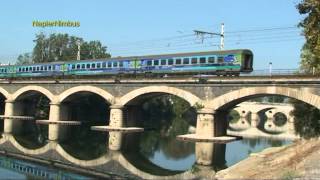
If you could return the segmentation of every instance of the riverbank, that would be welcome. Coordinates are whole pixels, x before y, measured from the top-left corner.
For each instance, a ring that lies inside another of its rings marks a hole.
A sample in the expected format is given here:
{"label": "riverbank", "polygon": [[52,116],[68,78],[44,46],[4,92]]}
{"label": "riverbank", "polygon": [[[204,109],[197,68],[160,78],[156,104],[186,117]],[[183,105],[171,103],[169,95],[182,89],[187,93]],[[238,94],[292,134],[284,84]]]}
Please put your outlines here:
{"label": "riverbank", "polygon": [[300,177],[310,179],[315,179],[320,177],[320,139],[312,139],[310,140],[297,140],[292,144],[283,147],[279,147],[269,148],[259,153],[252,153],[247,159],[240,162],[224,170],[217,172],[216,177],[218,180],[237,179],[292,179]]}

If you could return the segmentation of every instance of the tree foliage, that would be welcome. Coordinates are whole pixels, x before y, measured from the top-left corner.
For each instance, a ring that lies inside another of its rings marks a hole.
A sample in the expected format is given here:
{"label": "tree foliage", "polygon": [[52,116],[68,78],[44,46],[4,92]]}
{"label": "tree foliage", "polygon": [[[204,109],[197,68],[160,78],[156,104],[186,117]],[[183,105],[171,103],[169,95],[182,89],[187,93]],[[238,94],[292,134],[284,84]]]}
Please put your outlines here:
{"label": "tree foliage", "polygon": [[44,33],[35,34],[37,35],[34,41],[35,45],[33,49],[32,55],[28,54],[20,55],[18,58],[17,64],[26,64],[31,62],[36,63],[48,62],[61,61],[65,61],[76,60],[77,58],[78,47],[77,43],[80,42],[80,46],[81,52],[80,54],[81,60],[93,59],[106,58],[110,57],[110,55],[107,51],[107,47],[102,45],[100,41],[93,41],[85,42],[82,38],[74,36],[70,36],[67,34],[52,34],[47,37]]}
{"label": "tree foliage", "polygon": [[304,0],[298,4],[297,8],[300,14],[305,15],[303,20],[300,22],[299,26],[303,28],[303,30],[306,40],[306,42],[302,49],[301,58],[301,69],[307,72],[311,73],[313,71],[313,67],[317,73],[320,73],[320,1],[318,0]]}
{"label": "tree foliage", "polygon": [[[314,70],[318,75],[320,72],[320,0],[304,0],[296,6],[300,14],[304,15],[304,19],[300,22],[299,26],[303,28],[304,33],[306,41],[302,49],[301,56],[301,69],[309,73],[313,73]],[[296,100],[293,101],[294,109],[292,113],[295,117],[295,129],[296,133],[302,137],[307,138],[315,137],[320,135],[320,112],[317,108],[305,103]]]}
{"label": "tree foliage", "polygon": [[320,113],[319,109],[308,104],[304,103],[300,101],[295,100],[292,102],[295,108],[293,112],[292,112],[295,118],[294,124],[295,128],[295,132],[301,136],[301,137],[308,138],[316,137],[320,135]]}
{"label": "tree foliage", "polygon": [[32,63],[32,55],[29,53],[25,53],[23,54],[18,56],[16,64],[19,65],[25,64],[29,64]]}

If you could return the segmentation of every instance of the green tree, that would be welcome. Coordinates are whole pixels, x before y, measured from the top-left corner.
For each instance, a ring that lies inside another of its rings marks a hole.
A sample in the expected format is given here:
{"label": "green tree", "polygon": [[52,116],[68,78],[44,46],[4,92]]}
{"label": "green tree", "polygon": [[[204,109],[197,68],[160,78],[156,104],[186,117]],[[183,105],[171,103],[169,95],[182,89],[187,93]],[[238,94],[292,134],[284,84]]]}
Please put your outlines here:
{"label": "green tree", "polygon": [[32,57],[30,53],[25,53],[23,54],[18,56],[17,61],[16,65],[17,63],[17,65],[28,64],[32,63]]}
{"label": "green tree", "polygon": [[[111,56],[107,51],[107,47],[102,45],[100,41],[93,41],[85,42],[82,38],[74,36],[70,36],[67,34],[52,34],[47,37],[44,33],[40,33],[35,35],[37,36],[34,41],[35,45],[33,49],[32,56],[32,61],[35,63],[51,62],[58,61],[66,61],[75,60],[77,57],[78,47],[77,43],[80,42],[81,56],[81,60],[88,59],[92,59],[107,58]],[[25,56],[20,54],[20,61],[18,58],[18,64],[23,64],[19,62],[32,62],[30,61],[24,61]]]}
{"label": "green tree", "polygon": [[314,68],[317,73],[319,73],[320,71],[320,1],[318,0],[304,0],[301,2],[296,6],[300,14],[305,15],[303,20],[300,22],[299,26],[303,28],[303,31],[306,39],[306,43],[302,49],[301,58],[301,69],[309,73],[313,71]]}
{"label": "green tree", "polygon": [[[301,53],[301,64],[300,68],[306,72],[312,73],[314,69],[316,74],[320,73],[320,0],[303,0],[296,6],[300,14],[304,15],[304,19],[300,22],[299,26],[303,28],[303,31],[305,36],[306,42],[303,47]],[[305,103],[296,100],[292,100],[292,104],[294,105],[293,115],[295,116],[295,129],[296,133],[305,138],[315,137],[320,135],[320,122],[319,120],[320,116],[320,112],[317,108]]]}
{"label": "green tree", "polygon": [[302,101],[293,100],[294,109],[293,114],[295,118],[294,124],[295,128],[295,132],[301,136],[301,137],[308,138],[316,137],[320,135],[320,112],[317,108],[305,103],[301,102]]}

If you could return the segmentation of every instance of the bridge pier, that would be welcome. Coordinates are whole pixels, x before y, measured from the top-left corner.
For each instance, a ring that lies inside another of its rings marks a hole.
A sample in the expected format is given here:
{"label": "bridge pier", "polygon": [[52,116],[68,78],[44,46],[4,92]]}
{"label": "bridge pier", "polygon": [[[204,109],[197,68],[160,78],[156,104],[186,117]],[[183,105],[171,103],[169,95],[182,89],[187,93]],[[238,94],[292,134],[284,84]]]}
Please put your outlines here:
{"label": "bridge pier", "polygon": [[[60,104],[58,103],[50,103],[50,107],[49,118],[50,121],[59,121],[60,119]],[[58,141],[59,135],[59,125],[57,124],[49,124],[48,131],[48,139],[51,141]]]}
{"label": "bridge pier", "polygon": [[[21,132],[22,124],[23,122],[20,120],[9,119],[5,118],[4,121],[4,133],[7,134],[11,134],[15,133],[16,134]],[[21,102],[11,101],[7,100],[5,106],[5,116],[9,116],[22,115],[23,113],[23,106]]]}
{"label": "bridge pier", "polygon": [[[5,103],[5,110],[4,115],[7,116],[13,116],[14,114],[14,101],[8,100],[6,100]],[[4,133],[7,134],[12,134],[13,128],[13,121],[14,120],[10,119],[5,118],[4,121]]]}
{"label": "bridge pier", "polygon": [[260,118],[259,119],[259,114],[256,112],[252,112],[251,115],[251,127],[257,128],[259,124]]}
{"label": "bridge pier", "polygon": [[290,134],[295,134],[294,119],[294,117],[290,115],[287,122],[287,132]]}
{"label": "bridge pier", "polygon": [[[118,105],[113,105],[111,106],[110,107],[110,119],[109,126],[114,127],[123,127],[124,123],[123,116],[123,110],[124,106]],[[119,150],[121,149],[122,139],[123,134],[120,132],[109,132],[109,149],[112,150]]]}
{"label": "bridge pier", "polygon": [[[208,137],[214,137],[215,135],[215,128],[214,115],[215,111],[212,109],[203,108],[203,109],[198,110],[197,120],[196,133],[197,136]],[[213,153],[214,143],[209,143],[197,142],[195,148],[196,159],[196,163],[202,165],[211,165],[212,163]]]}

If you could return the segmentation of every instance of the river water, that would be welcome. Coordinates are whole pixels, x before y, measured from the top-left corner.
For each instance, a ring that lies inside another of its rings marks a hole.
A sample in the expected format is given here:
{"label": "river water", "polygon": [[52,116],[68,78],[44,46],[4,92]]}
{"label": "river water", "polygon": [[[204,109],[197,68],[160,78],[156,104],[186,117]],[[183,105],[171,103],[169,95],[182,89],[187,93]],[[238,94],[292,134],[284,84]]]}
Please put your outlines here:
{"label": "river water", "polygon": [[[156,166],[176,173],[186,171],[192,169],[195,164],[196,159],[195,152],[195,143],[178,141],[174,138],[158,138],[154,136],[152,132],[144,132],[138,136],[145,141],[140,141],[138,149],[122,152],[128,159],[130,162],[141,170],[152,174],[152,168],[141,166],[141,158],[131,157],[134,156],[143,156],[150,162],[150,166]],[[232,142],[225,145],[217,144],[219,150],[214,154],[214,164],[212,165],[215,170],[220,170],[229,167],[246,158],[252,153],[259,152],[265,148],[281,146],[291,143],[289,140],[280,140],[260,138],[252,138],[250,139],[244,139]],[[5,157],[0,157],[0,179],[11,177],[15,179],[28,179],[37,177],[40,178],[65,179],[86,179],[88,177],[71,172],[68,172],[50,167],[46,167],[42,165],[36,164],[21,160]],[[154,172],[154,174],[159,174],[158,172]]]}
{"label": "river water", "polygon": [[[170,110],[163,112],[166,106],[160,108],[158,104],[153,107],[153,111],[148,110],[145,114],[142,122],[139,126],[147,129],[142,133],[125,134],[123,137],[123,145],[120,153],[134,166],[138,169],[149,174],[162,175],[170,175],[179,173],[193,169],[196,163],[196,143],[180,141],[176,139],[176,135],[188,134],[190,128],[195,126],[196,121],[194,117],[194,113],[184,113],[186,116],[180,116],[170,115],[171,119],[166,119],[170,114]],[[100,110],[102,113],[96,113],[97,110],[91,110],[87,107],[76,111],[70,114],[80,114],[83,119],[75,117],[75,121],[90,118],[90,121],[86,121],[80,126],[73,126],[68,128],[68,133],[66,140],[59,142],[64,151],[75,158],[83,160],[91,160],[102,156],[109,153],[108,146],[108,132],[91,131],[90,126],[106,125],[107,114],[105,109]],[[267,139],[259,137],[238,140],[225,144],[214,144],[213,160],[212,169],[216,171],[229,167],[248,157],[252,153],[259,152],[269,147],[277,147],[289,144],[293,141],[285,140]],[[80,179],[88,177],[82,175],[36,164],[25,161],[2,157],[0,160],[0,179],[10,177],[17,179],[35,177],[55,177],[52,179]],[[47,126],[40,125],[30,122],[25,122],[24,129],[29,129],[28,133],[20,135],[14,135],[14,137],[22,147],[35,149],[42,147],[47,143],[48,130]],[[101,171],[113,173],[111,169],[105,169]],[[181,114],[181,109],[173,109],[176,111]],[[83,117],[84,112],[89,115]],[[95,113],[87,113],[89,110]]]}

